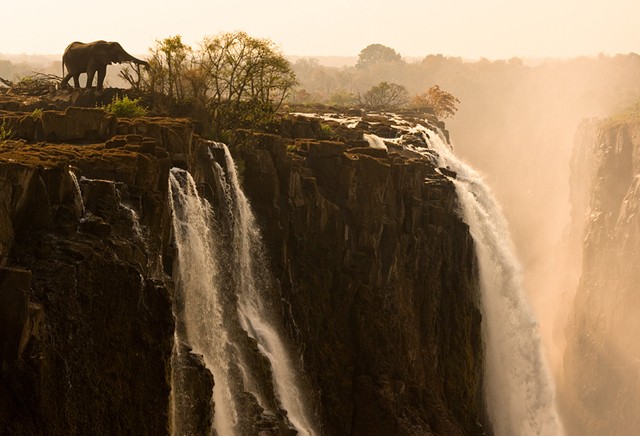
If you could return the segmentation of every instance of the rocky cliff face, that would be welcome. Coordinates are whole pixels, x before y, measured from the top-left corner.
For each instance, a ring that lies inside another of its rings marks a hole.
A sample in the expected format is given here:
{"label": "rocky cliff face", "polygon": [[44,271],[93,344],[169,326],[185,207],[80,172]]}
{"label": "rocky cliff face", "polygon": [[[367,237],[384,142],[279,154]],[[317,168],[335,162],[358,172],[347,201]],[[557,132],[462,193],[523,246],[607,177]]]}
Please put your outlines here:
{"label": "rocky cliff face", "polygon": [[[458,216],[455,189],[430,160],[417,155],[369,148],[361,139],[365,121],[356,130],[335,125],[330,136],[317,120],[288,118],[273,135],[239,131],[231,147],[243,179],[244,187],[260,224],[281,295],[280,314],[291,345],[301,356],[322,434],[483,434],[482,359],[476,258],[468,229]],[[118,120],[95,109],[69,108],[64,112],[45,111],[41,114],[1,113],[14,136],[0,145],[0,345],[1,349],[0,432],[15,434],[165,434],[170,431],[171,371],[176,298],[172,277],[173,247],[167,196],[168,171],[175,165],[203,175],[211,161],[203,153],[206,142],[197,137],[189,120],[161,118]],[[185,354],[192,397],[193,433],[202,432],[211,425],[211,377],[198,356]],[[255,427],[269,434],[285,433],[282,422]],[[196,179],[215,205],[215,187],[209,186],[205,175]],[[392,131],[391,123],[376,121],[367,126]]]}
{"label": "rocky cliff face", "polygon": [[590,435],[602,434],[619,435],[633,434],[640,425],[640,416],[637,405],[640,400],[640,384],[637,377],[640,366],[640,349],[637,338],[640,316],[640,295],[637,291],[640,278],[637,262],[640,251],[640,191],[639,187],[640,163],[640,121],[636,117],[619,120],[593,121],[582,125],[577,136],[572,172],[573,227],[582,229],[582,271],[566,336],[568,340],[564,361],[565,379],[561,390],[565,395],[564,401],[568,415],[567,426],[571,434]]}

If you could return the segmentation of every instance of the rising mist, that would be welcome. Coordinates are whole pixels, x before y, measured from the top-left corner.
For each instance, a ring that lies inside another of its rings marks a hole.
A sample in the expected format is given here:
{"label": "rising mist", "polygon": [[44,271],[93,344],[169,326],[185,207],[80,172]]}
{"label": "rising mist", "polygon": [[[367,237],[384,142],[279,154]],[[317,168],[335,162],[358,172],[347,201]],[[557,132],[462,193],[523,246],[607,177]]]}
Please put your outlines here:
{"label": "rising mist", "polygon": [[[298,59],[293,65],[306,93],[297,94],[304,100],[340,104],[356,97],[382,80],[404,85],[411,94],[422,92],[436,84],[460,99],[459,112],[446,123],[456,152],[480,171],[496,194],[505,212],[523,269],[523,283],[538,318],[544,347],[561,399],[573,398],[575,386],[563,382],[566,370],[571,378],[577,367],[563,363],[567,336],[579,334],[579,329],[567,327],[574,316],[574,297],[582,272],[582,241],[589,205],[593,159],[585,148],[574,150],[574,144],[598,139],[590,134],[589,119],[608,117],[631,110],[640,97],[640,55],[624,55],[529,61],[519,59],[466,61],[459,58],[431,55],[418,62],[383,62],[364,71],[355,67],[325,67],[312,59]],[[576,402],[562,400],[564,421],[584,419],[572,412]],[[578,434],[586,430],[567,421],[568,434]],[[590,268],[610,269],[612,265],[595,265],[592,261]],[[623,429],[625,418],[617,416]],[[615,398],[615,392],[609,392],[606,398]],[[591,420],[605,419],[594,415]]]}

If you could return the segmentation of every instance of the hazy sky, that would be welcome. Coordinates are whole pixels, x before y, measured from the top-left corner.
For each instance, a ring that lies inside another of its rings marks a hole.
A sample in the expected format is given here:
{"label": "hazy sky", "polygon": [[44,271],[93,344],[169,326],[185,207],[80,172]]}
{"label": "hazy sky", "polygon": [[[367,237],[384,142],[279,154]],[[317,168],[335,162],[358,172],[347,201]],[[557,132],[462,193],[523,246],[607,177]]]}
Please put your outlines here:
{"label": "hazy sky", "polygon": [[70,0],[59,2],[51,0],[15,0],[2,7],[2,24],[0,28],[0,53],[18,54],[23,53],[60,54],[71,41],[87,42],[99,39],[118,41],[132,54],[145,54],[157,39],[180,34],[187,43],[195,45],[206,35],[214,35],[223,31],[244,30],[253,36],[271,38],[287,55],[336,55],[355,56],[369,44],[380,43],[395,49],[404,56],[421,56],[438,53],[469,58],[507,58],[513,56],[538,57],[546,56],[563,57],[567,56],[640,52],[640,0],[410,0],[356,0],[326,0],[314,2],[302,0],[155,0],[111,0],[100,2]]}

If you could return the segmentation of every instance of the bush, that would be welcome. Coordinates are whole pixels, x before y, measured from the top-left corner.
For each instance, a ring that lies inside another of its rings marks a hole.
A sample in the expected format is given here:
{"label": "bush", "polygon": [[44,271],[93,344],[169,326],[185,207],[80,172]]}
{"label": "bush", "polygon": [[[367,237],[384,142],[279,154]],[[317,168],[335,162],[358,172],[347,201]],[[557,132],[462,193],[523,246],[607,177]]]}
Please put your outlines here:
{"label": "bush", "polygon": [[457,105],[461,102],[454,96],[446,91],[440,89],[438,85],[435,85],[422,94],[419,94],[414,97],[411,105],[416,108],[422,108],[427,107],[433,109],[435,115],[439,118],[444,118],[453,117],[458,109]]}
{"label": "bush", "polygon": [[131,99],[127,96],[120,98],[116,95],[110,104],[109,104],[103,108],[108,112],[114,114],[119,117],[128,118],[133,118],[147,115],[148,109],[139,104],[140,99]]}
{"label": "bush", "polygon": [[394,83],[389,83],[383,81],[373,87],[360,97],[362,104],[368,108],[373,109],[394,109],[404,104],[408,99],[408,92],[405,87]]}
{"label": "bush", "polygon": [[3,143],[8,140],[12,138],[13,134],[12,129],[7,125],[6,120],[3,120],[1,125],[0,123],[0,143]]}
{"label": "bush", "polygon": [[141,79],[135,81],[134,76],[127,72],[123,77],[140,90],[166,96],[180,105],[189,105],[205,125],[205,129],[214,139],[221,140],[236,128],[268,124],[280,106],[295,88],[297,81],[290,64],[274,43],[267,39],[254,38],[243,32],[231,32],[205,38],[195,49],[183,43],[180,34],[158,41],[156,47],[151,49],[150,67],[141,73]]}

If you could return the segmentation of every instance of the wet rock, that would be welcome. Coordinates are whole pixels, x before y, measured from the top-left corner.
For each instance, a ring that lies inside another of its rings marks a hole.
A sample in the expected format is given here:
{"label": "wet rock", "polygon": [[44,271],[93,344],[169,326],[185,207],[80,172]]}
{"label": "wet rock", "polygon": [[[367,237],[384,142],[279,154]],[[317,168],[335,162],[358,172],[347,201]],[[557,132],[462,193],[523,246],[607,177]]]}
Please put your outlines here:
{"label": "wet rock", "polygon": [[[378,126],[392,132],[384,117],[367,119],[358,130],[331,124],[331,136],[318,120],[297,116],[275,128],[278,134],[238,131],[232,146],[237,169],[260,226],[277,286],[275,318],[281,319],[287,344],[301,355],[315,421],[325,434],[479,434],[483,414],[480,318],[477,302],[477,268],[472,238],[456,212],[456,193],[451,181],[436,171],[433,161],[398,148],[391,153],[360,147],[363,131]],[[150,117],[117,120],[98,110],[69,108],[66,112],[44,111],[41,122],[15,117],[30,137],[26,142],[10,141],[0,149],[0,244],[3,266],[30,271],[31,279],[0,293],[18,309],[0,315],[11,327],[0,331],[0,341],[9,350],[0,374],[0,434],[166,434],[169,428],[172,357],[175,324],[173,310],[179,310],[171,275],[175,258],[167,184],[170,166],[188,167],[203,194],[214,208],[227,187],[215,185],[214,163],[228,171],[222,148],[195,135],[191,120]],[[294,434],[285,412],[279,406],[268,361],[253,340],[235,344],[261,379],[254,387],[243,387],[241,368],[233,362],[235,396],[243,408],[241,427],[249,434]],[[212,378],[201,358],[180,343],[185,391],[178,395],[189,422],[186,433],[202,434],[210,428]],[[70,170],[78,177],[86,214],[81,210]],[[48,142],[32,143],[40,126]],[[219,226],[233,218],[217,212]]]}
{"label": "wet rock", "polygon": [[387,154],[386,150],[350,149],[341,142],[304,141],[289,154],[284,143],[263,154],[259,137],[244,133],[234,144],[237,159],[244,161],[244,187],[263,230],[274,269],[280,275],[283,297],[290,309],[290,329],[303,348],[305,367],[321,395],[315,398],[328,434],[484,434],[479,422],[483,421],[480,313],[477,304],[477,267],[472,240],[456,211],[455,187],[427,159],[413,160]]}
{"label": "wet rock", "polygon": [[637,405],[640,400],[640,382],[636,376],[640,370],[640,348],[635,333],[640,325],[640,296],[637,292],[640,274],[637,264],[640,252],[640,121],[635,115],[625,118],[606,120],[586,120],[580,125],[576,134],[571,166],[571,233],[566,235],[567,264],[575,266],[565,272],[563,290],[576,289],[575,299],[569,313],[566,331],[567,345],[564,356],[564,376],[558,390],[565,417],[565,425],[570,433],[588,435],[633,433],[640,423]]}
{"label": "wet rock", "polygon": [[106,113],[103,109],[95,108],[68,107],[64,113],[53,111],[43,111],[41,119],[44,136],[48,141],[93,140],[106,140],[115,134],[116,124],[116,116]]}
{"label": "wet rock", "polygon": [[0,356],[1,370],[5,371],[21,357],[29,338],[29,316],[31,271],[12,268],[0,268],[0,329],[3,333],[0,337]]}

